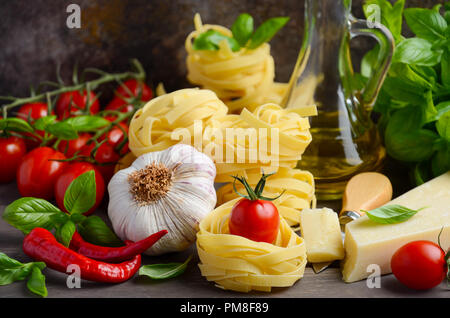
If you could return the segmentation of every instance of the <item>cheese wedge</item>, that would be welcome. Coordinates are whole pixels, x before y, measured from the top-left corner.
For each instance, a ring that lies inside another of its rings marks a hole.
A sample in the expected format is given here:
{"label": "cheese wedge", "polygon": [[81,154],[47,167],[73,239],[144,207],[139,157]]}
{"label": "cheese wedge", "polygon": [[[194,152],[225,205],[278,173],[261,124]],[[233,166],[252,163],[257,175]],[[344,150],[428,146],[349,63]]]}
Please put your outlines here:
{"label": "cheese wedge", "polygon": [[425,208],[406,221],[395,224],[381,224],[371,221],[366,215],[347,224],[345,231],[345,258],[342,264],[343,281],[348,282],[354,282],[368,277],[372,272],[366,272],[369,264],[376,264],[380,266],[381,274],[391,273],[390,261],[393,254],[402,246],[411,241],[422,240],[437,241],[440,230],[444,228],[440,238],[442,248],[446,251],[450,245],[450,171],[398,197],[387,204],[398,204],[413,209]]}
{"label": "cheese wedge", "polygon": [[334,211],[328,208],[324,208],[322,209],[303,209],[300,213],[300,226],[301,234],[306,243],[307,260],[312,263],[325,262],[344,259],[344,250],[338,216]]}

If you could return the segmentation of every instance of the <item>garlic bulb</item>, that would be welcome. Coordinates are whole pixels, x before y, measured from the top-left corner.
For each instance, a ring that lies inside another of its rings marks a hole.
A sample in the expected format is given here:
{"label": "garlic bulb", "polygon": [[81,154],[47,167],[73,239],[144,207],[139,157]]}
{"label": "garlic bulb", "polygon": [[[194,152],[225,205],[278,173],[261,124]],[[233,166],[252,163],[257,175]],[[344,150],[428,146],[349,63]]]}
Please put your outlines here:
{"label": "garlic bulb", "polygon": [[191,146],[183,144],[177,144],[163,151],[147,153],[138,157],[131,166],[116,173],[111,180],[108,186],[110,199],[108,207],[108,214],[115,232],[122,240],[138,241],[158,231],[165,229],[169,232],[149,249],[146,254],[157,255],[169,252],[184,250],[195,241],[199,223],[205,215],[214,209],[216,202],[216,195],[214,187],[214,180],[216,173],[215,166],[211,159]]}

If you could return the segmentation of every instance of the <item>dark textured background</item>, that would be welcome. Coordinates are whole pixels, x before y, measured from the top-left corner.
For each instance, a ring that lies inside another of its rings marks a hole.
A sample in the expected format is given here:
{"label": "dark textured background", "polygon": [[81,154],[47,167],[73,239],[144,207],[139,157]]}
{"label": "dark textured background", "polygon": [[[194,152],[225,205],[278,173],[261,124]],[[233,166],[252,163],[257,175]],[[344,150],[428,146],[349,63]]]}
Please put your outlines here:
{"label": "dark textured background", "polygon": [[[184,39],[193,28],[193,17],[196,12],[200,13],[204,22],[230,26],[239,13],[248,12],[255,17],[257,25],[267,18],[277,16],[291,16],[291,21],[272,41],[272,52],[276,61],[276,73],[278,81],[287,81],[293,68],[301,42],[303,31],[303,0],[68,0],[0,0],[0,95],[27,96],[30,85],[35,85],[44,80],[55,80],[56,64],[61,63],[63,77],[67,79],[77,61],[80,67],[95,67],[115,72],[128,70],[130,58],[138,58],[143,64],[148,74],[149,82],[155,85],[161,81],[170,90],[188,86],[186,79]],[[82,29],[68,29],[66,25],[66,6],[71,3],[78,3],[82,8]],[[353,44],[356,60],[372,43],[357,39]],[[406,0],[408,6],[431,6],[442,1]],[[362,0],[353,0],[353,12],[355,16],[362,17]],[[109,96],[105,93],[103,99]]]}

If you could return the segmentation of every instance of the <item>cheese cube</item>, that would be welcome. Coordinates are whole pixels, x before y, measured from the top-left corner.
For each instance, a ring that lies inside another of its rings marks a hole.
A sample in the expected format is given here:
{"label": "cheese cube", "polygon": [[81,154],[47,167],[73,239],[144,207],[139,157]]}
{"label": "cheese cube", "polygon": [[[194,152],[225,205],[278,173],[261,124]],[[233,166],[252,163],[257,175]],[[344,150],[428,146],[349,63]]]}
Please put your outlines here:
{"label": "cheese cube", "polygon": [[313,263],[326,262],[343,259],[344,257],[344,250],[339,222],[337,214],[333,210],[326,208],[321,209],[303,209],[300,213],[300,223],[301,235],[305,241],[308,261]]}
{"label": "cheese cube", "polygon": [[446,251],[450,245],[450,171],[400,196],[387,204],[398,204],[413,209],[425,208],[406,221],[394,224],[380,224],[370,220],[366,215],[347,224],[345,232],[345,251],[346,255],[342,265],[343,278],[345,282],[354,282],[368,277],[367,267],[371,264],[376,264],[380,266],[381,274],[391,273],[390,261],[393,254],[402,246],[409,242],[419,240],[426,240],[437,242],[439,232],[443,229],[440,239],[442,247]]}

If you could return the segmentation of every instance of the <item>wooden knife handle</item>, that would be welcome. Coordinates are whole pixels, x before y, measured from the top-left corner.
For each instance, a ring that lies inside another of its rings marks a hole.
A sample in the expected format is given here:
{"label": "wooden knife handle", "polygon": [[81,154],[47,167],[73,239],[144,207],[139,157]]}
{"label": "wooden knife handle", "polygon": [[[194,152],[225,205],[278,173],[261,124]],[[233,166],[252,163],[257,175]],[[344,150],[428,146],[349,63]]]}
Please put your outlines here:
{"label": "wooden knife handle", "polygon": [[389,179],[383,174],[376,172],[364,172],[356,175],[349,180],[346,186],[343,196],[343,206],[340,215],[348,211],[352,211],[362,215],[365,214],[359,210],[370,210],[384,205],[392,199],[392,185]]}

